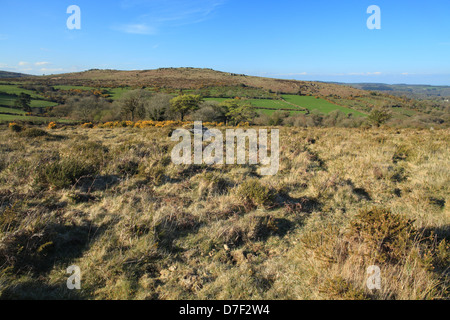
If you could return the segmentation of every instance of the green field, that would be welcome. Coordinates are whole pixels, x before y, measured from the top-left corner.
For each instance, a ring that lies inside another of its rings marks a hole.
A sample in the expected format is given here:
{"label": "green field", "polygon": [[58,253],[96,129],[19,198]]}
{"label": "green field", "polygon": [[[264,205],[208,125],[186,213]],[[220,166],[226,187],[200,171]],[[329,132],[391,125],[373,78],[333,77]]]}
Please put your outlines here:
{"label": "green field", "polygon": [[299,111],[299,108],[296,107],[284,101],[280,100],[259,99],[253,99],[249,100],[246,101],[250,102],[253,105],[258,108],[279,109],[284,109],[295,110]]}
{"label": "green field", "polygon": [[41,96],[32,91],[20,88],[16,85],[0,85],[0,106],[12,107],[17,99],[14,95],[19,95],[22,93],[29,94],[32,98],[30,106],[33,108],[43,108],[57,105],[57,103],[52,102],[44,100]]}
{"label": "green field", "polygon": [[116,100],[120,98],[123,94],[131,90],[131,88],[103,88],[107,90],[108,90],[108,94],[112,97],[109,97],[113,100]]}
{"label": "green field", "polygon": [[50,101],[42,100],[32,100],[31,103],[31,107],[34,108],[41,108],[50,107],[58,105],[59,104]]}
{"label": "green field", "polygon": [[[242,100],[246,103],[249,103],[253,105],[258,113],[261,113],[270,116],[274,113],[278,111],[286,111],[293,115],[301,113],[306,113],[302,110],[286,102],[281,100],[265,99],[251,99],[247,100]],[[211,101],[222,102],[231,99],[225,98],[205,98],[204,101]]]}
{"label": "green field", "polygon": [[[0,106],[10,107],[14,106],[14,102],[18,99],[13,96],[2,94],[0,92]],[[33,108],[43,108],[52,106],[56,106],[58,104],[53,102],[42,100],[33,99],[31,102],[30,106]]]}
{"label": "green field", "polygon": [[225,98],[205,98],[204,101],[215,101],[220,103],[226,101],[231,99]]}
{"label": "green field", "polygon": [[26,112],[22,110],[18,109],[2,107],[0,107],[0,113],[6,113],[13,114],[24,115]]}
{"label": "green field", "polygon": [[418,114],[416,111],[400,107],[396,107],[398,108],[392,108],[393,116],[396,118],[406,118],[411,117]]}
{"label": "green field", "polygon": [[132,89],[128,87],[122,88],[123,87],[117,88],[98,88],[83,86],[58,85],[56,86],[52,86],[57,90],[81,90],[85,91],[98,90],[106,90],[112,100],[116,100],[120,98],[123,94],[131,90],[133,90]]}
{"label": "green field", "polygon": [[336,105],[329,102],[323,99],[318,98],[310,96],[286,95],[281,96],[288,102],[307,109],[311,111],[316,110],[323,113],[327,114],[335,110],[338,110],[346,114],[350,114],[351,113],[356,116],[368,116],[361,112],[348,108]]}
{"label": "green field", "polygon": [[6,94],[0,92],[0,106],[13,106],[16,99],[15,97],[10,95]]}
{"label": "green field", "polygon": [[0,114],[0,122],[22,121],[26,121],[45,122],[49,122],[54,121],[57,119],[43,117],[29,116],[12,115]]}
{"label": "green field", "polygon": [[289,112],[290,117],[291,116],[299,114],[305,114],[305,112],[303,111],[290,111],[282,110],[276,111],[278,110],[264,109],[256,109],[256,112],[269,116],[273,115],[276,112]]}
{"label": "green field", "polygon": [[41,97],[33,91],[24,89],[18,87],[18,85],[5,85],[1,84],[0,87],[0,93],[5,93],[13,95],[19,95],[22,93],[24,93],[29,94],[32,98],[36,99],[40,99],[43,97]]}

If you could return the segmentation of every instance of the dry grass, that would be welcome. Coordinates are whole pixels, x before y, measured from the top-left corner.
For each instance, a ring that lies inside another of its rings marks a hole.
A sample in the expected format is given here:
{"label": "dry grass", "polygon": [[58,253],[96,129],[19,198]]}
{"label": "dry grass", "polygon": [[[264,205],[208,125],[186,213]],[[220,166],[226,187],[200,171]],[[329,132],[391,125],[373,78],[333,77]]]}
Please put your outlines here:
{"label": "dry grass", "polygon": [[[256,166],[174,166],[170,160],[171,143],[166,128],[116,128],[112,129],[60,128],[47,131],[47,135],[25,135],[5,129],[0,130],[0,298],[125,299],[433,299],[448,298],[450,207],[449,131],[373,129],[281,129],[281,161],[279,174],[274,177],[260,177]],[[82,270],[82,291],[69,291],[66,287],[66,268],[77,264]],[[366,268],[377,264],[382,270],[382,291],[369,291],[366,286]]]}

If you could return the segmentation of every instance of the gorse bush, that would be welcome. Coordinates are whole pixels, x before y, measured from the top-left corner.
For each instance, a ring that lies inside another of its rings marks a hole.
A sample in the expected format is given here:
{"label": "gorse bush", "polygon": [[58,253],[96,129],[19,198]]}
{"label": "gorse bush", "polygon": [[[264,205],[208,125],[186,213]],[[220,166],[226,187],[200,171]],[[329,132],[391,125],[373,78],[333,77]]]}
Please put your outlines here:
{"label": "gorse bush", "polygon": [[31,138],[35,138],[47,136],[49,135],[46,131],[38,128],[28,128],[20,132],[20,134],[22,137]]}
{"label": "gorse bush", "polygon": [[398,215],[394,215],[388,210],[381,208],[374,208],[367,210],[362,210],[351,222],[350,230],[347,235],[352,253],[360,254],[369,259],[380,263],[391,262],[398,262],[407,254],[412,247],[414,238],[417,232],[413,225],[413,221],[404,218]]}
{"label": "gorse bush", "polygon": [[275,196],[273,191],[268,186],[264,186],[261,182],[256,179],[252,179],[244,181],[237,189],[236,192],[237,196],[245,201],[249,201],[256,206],[270,206],[273,204]]}
{"label": "gorse bush", "polygon": [[[414,226],[413,221],[401,215],[393,214],[389,209],[374,207],[362,210],[351,219],[347,228],[340,228],[335,225],[324,225],[320,228],[304,234],[301,238],[302,246],[307,249],[303,254],[308,260],[311,276],[318,286],[321,298],[330,299],[393,299],[413,296],[417,299],[427,299],[433,297],[437,297],[446,291],[446,280],[442,273],[443,268],[447,268],[449,260],[447,240],[438,240],[434,234],[426,236]],[[365,285],[367,278],[363,278],[368,267],[373,265],[379,266],[382,271],[382,291],[373,292],[367,289]],[[409,285],[414,282],[414,286]]]}
{"label": "gorse bush", "polygon": [[82,126],[82,128],[87,128],[91,129],[89,128],[94,128],[94,124],[91,122],[87,123],[84,123]]}
{"label": "gorse bush", "polygon": [[379,127],[384,124],[392,118],[392,114],[389,110],[385,109],[374,109],[370,114],[368,118],[368,122],[374,126]]}
{"label": "gorse bush", "polygon": [[12,132],[16,132],[17,133],[22,131],[23,129],[24,128],[20,125],[16,123],[11,123],[9,124],[9,128]]}
{"label": "gorse bush", "polygon": [[109,151],[107,148],[100,143],[91,141],[86,141],[74,144],[69,151],[69,154],[73,155],[73,156],[78,158],[85,159],[90,162],[94,162],[99,163],[103,162]]}
{"label": "gorse bush", "polygon": [[38,176],[38,180],[40,183],[49,184],[57,188],[61,189],[69,187],[75,184],[80,178],[93,176],[99,173],[100,167],[94,163],[90,163],[76,158],[67,158],[52,163],[46,164],[39,169]]}

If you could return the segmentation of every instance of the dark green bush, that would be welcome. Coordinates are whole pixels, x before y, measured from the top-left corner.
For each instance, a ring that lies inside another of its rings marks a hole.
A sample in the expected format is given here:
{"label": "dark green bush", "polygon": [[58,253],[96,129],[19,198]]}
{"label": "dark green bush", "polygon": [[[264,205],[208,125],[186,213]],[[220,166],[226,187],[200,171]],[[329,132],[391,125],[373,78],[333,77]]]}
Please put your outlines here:
{"label": "dark green bush", "polygon": [[99,173],[100,167],[94,163],[90,163],[79,159],[64,159],[45,165],[41,167],[38,174],[39,182],[51,185],[59,189],[67,188],[75,184],[80,178],[95,175]]}
{"label": "dark green bush", "polygon": [[49,134],[45,131],[41,129],[37,128],[28,128],[26,129],[19,134],[23,137],[30,138],[35,138],[39,137],[48,136]]}
{"label": "dark green bush", "polygon": [[71,147],[70,152],[70,159],[76,159],[80,162],[83,162],[92,167],[99,169],[109,160],[109,152],[108,148],[101,143],[89,141],[85,141],[76,144]]}
{"label": "dark green bush", "polygon": [[246,181],[240,185],[237,189],[237,195],[244,200],[252,202],[256,206],[269,206],[273,204],[275,196],[273,191],[268,187],[263,185],[256,179],[252,179]]}

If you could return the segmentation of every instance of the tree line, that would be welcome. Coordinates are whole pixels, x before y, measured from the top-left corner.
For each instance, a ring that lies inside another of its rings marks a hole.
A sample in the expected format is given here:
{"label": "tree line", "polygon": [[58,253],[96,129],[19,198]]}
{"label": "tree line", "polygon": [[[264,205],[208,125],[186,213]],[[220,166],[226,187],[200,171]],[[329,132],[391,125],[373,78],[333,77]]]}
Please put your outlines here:
{"label": "tree line", "polygon": [[143,89],[136,89],[125,93],[118,99],[112,103],[102,97],[88,96],[87,97],[79,96],[69,97],[64,105],[53,108],[50,113],[51,116],[60,117],[68,117],[72,119],[84,122],[132,121],[147,120],[160,121],[175,120],[179,120],[183,121],[187,119],[208,122],[218,122],[229,123],[234,125],[244,122],[250,122],[258,116],[251,104],[237,99],[231,99],[220,103],[215,101],[205,101],[201,95],[191,94],[182,94],[175,97],[171,95],[163,93],[153,93]]}

